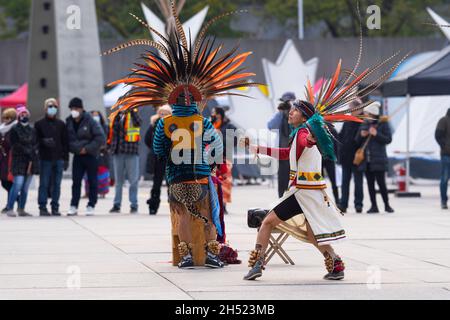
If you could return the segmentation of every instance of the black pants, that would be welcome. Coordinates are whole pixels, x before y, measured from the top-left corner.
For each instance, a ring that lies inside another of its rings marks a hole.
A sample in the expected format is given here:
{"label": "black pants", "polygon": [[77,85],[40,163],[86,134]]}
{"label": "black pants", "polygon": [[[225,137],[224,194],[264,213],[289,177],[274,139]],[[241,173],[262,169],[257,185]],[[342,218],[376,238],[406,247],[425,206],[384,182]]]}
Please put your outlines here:
{"label": "black pants", "polygon": [[340,201],[341,208],[346,209],[348,208],[349,192],[351,179],[353,174],[355,187],[354,194],[354,201],[355,209],[363,209],[363,196],[364,198],[363,189],[363,172],[358,170],[355,165],[351,164],[352,165],[342,165],[342,187],[341,203]]}
{"label": "black pants", "polygon": [[7,180],[1,180],[1,184],[4,189],[9,193],[10,189],[11,190],[13,183],[11,181]]}
{"label": "black pants", "polygon": [[287,189],[288,189],[289,185],[290,165],[289,161],[285,160],[281,160],[280,162],[279,160],[278,177],[278,194],[280,199],[284,194]]}
{"label": "black pants", "polygon": [[1,185],[3,188],[4,189],[8,192],[8,199],[9,197],[9,193],[12,187],[13,183],[11,181],[7,180],[1,180]]}
{"label": "black pants", "polygon": [[81,194],[81,186],[84,174],[86,173],[87,175],[89,187],[89,199],[88,206],[92,207],[94,208],[97,202],[98,196],[98,184],[97,177],[98,163],[98,159],[91,155],[75,155],[73,160],[72,177],[73,181],[72,190],[72,196],[71,205],[78,208]]}
{"label": "black pants", "polygon": [[387,189],[385,177],[385,171],[372,171],[368,168],[366,172],[366,176],[368,184],[369,191],[372,208],[377,208],[376,194],[375,185],[375,181],[376,181],[379,187],[385,206],[389,206],[388,192]]}
{"label": "black pants", "polygon": [[155,159],[154,163],[153,172],[153,185],[151,191],[151,197],[148,201],[149,209],[157,211],[159,208],[160,204],[161,188],[165,175],[166,162],[161,160],[162,159]]}
{"label": "black pants", "polygon": [[326,170],[328,178],[331,180],[333,194],[336,204],[339,203],[339,193],[336,181],[336,171],[335,162],[333,161],[327,160],[323,160],[322,163],[324,169]]}

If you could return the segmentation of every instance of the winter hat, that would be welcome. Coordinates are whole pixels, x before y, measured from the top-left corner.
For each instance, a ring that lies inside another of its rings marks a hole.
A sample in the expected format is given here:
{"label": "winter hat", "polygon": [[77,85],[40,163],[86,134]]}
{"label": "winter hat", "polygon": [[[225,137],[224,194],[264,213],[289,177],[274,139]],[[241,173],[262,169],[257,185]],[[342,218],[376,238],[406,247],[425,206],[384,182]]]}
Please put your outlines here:
{"label": "winter hat", "polygon": [[74,98],[70,101],[69,106],[70,109],[75,108],[79,108],[84,109],[83,105],[83,101],[79,98],[75,97],[77,98]]}
{"label": "winter hat", "polygon": [[172,107],[171,109],[170,105],[164,105],[158,108],[158,113],[161,112],[165,113],[166,114],[171,114],[172,112]]}
{"label": "winter hat", "polygon": [[295,93],[291,92],[287,92],[283,94],[280,100],[280,101],[285,102],[297,100],[296,99]]}
{"label": "winter hat", "polygon": [[30,112],[29,111],[26,107],[25,105],[19,105],[16,107],[17,115],[18,116],[19,116],[24,113],[28,114],[28,116],[30,116]]}
{"label": "winter hat", "polygon": [[4,111],[2,115],[3,117],[11,119],[16,119],[17,117],[17,111],[13,108],[9,108],[5,110]]}
{"label": "winter hat", "polygon": [[51,105],[58,106],[59,106],[59,105],[56,99],[54,98],[50,98],[46,100],[45,99],[44,106],[46,108]]}
{"label": "winter hat", "polygon": [[381,106],[380,102],[376,101],[372,103],[371,104],[364,108],[364,112],[365,112],[371,115],[375,116],[379,116],[380,114],[380,110]]}

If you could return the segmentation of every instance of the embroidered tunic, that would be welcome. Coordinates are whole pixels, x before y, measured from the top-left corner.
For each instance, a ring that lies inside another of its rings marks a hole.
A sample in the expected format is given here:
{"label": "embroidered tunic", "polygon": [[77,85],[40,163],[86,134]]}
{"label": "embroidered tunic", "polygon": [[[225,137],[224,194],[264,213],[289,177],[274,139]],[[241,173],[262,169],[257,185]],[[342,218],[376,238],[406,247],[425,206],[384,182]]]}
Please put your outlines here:
{"label": "embroidered tunic", "polygon": [[[292,143],[291,148],[281,148],[283,149],[258,147],[258,153],[265,154],[281,160],[290,160],[291,173],[290,178],[291,183],[289,189],[285,194],[272,208],[276,207],[284,201],[293,196],[298,202],[306,219],[309,223],[316,239],[319,245],[323,245],[342,240],[346,237],[345,232],[338,218],[338,213],[336,207],[331,203],[330,198],[326,192],[326,182],[321,174],[322,166],[322,157],[316,145],[309,142],[307,138],[309,134],[308,129],[302,128],[298,132]],[[298,219],[294,218],[286,222],[290,228],[299,228]]]}

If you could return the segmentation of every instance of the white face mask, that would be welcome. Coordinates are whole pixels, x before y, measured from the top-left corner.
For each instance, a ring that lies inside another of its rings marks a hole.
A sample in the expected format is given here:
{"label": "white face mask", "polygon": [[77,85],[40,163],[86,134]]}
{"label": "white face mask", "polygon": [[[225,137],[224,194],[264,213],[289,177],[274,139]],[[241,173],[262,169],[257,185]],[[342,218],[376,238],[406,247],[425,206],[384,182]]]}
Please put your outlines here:
{"label": "white face mask", "polygon": [[80,116],[80,112],[75,110],[72,110],[71,112],[71,116],[74,118],[78,118]]}
{"label": "white face mask", "polygon": [[101,120],[100,116],[93,116],[93,119],[98,123],[102,122],[101,121]]}

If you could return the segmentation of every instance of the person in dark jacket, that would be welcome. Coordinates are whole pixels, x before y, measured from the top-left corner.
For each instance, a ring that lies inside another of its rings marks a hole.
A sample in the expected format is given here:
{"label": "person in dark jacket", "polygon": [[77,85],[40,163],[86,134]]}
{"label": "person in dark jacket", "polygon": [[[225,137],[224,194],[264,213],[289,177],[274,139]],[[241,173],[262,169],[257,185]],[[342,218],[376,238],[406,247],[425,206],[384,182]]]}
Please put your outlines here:
{"label": "person in dark jacket", "polygon": [[[59,203],[63,171],[67,169],[69,160],[68,149],[68,140],[66,126],[64,122],[57,118],[59,107],[57,100],[52,98],[45,101],[44,106],[46,115],[42,119],[35,123],[35,127],[39,149],[40,165],[40,179],[38,200],[40,212],[40,216],[60,216],[59,207]],[[51,215],[47,208],[48,192],[50,184],[52,186],[51,191]]]}
{"label": "person in dark jacket", "polygon": [[[292,92],[287,92],[283,94],[280,100],[280,103],[278,107],[278,111],[267,124],[269,130],[278,130],[279,134],[279,148],[285,148],[289,147],[290,141],[291,128],[288,122],[289,114],[291,107],[290,103],[296,100],[296,95]],[[289,187],[289,183],[290,165],[288,160],[280,160],[278,170],[278,195],[280,199]]]}
{"label": "person in dark jacket", "polygon": [[435,133],[435,138],[440,147],[441,151],[441,176],[440,185],[441,205],[442,209],[448,209],[447,200],[448,202],[447,190],[448,192],[448,182],[450,174],[450,109],[448,109],[446,116],[440,119],[437,125]]}
{"label": "person in dark jacket", "polygon": [[75,98],[70,101],[69,106],[71,110],[71,117],[67,118],[66,122],[69,144],[69,151],[74,154],[72,169],[72,178],[73,180],[71,206],[68,215],[73,216],[78,214],[78,209],[81,193],[81,184],[85,173],[87,173],[89,185],[89,199],[86,214],[93,216],[98,197],[97,190],[97,179],[98,159],[101,147],[106,143],[106,138],[102,128],[92,117],[89,113],[84,111],[82,99]]}
{"label": "person in dark jacket", "polygon": [[[322,175],[324,175],[324,171],[326,171],[326,173],[330,181],[332,186],[332,190],[336,205],[337,203],[338,205],[340,201],[339,196],[339,189],[337,185],[336,172],[336,165],[335,161],[324,158],[322,160]],[[328,125],[328,127],[330,131],[335,138],[338,134],[336,130],[332,125]],[[336,142],[337,141],[333,141],[334,145],[334,153],[338,155],[338,146]]]}
{"label": "person in dark jacket", "polygon": [[[10,134],[11,130],[17,123],[17,114],[15,108],[5,109],[2,115],[2,122],[0,126],[0,171],[1,185],[7,192],[9,196],[9,194],[13,184],[11,170],[11,155]],[[2,213],[7,213],[7,206],[2,211]]]}
{"label": "person in dark jacket", "polygon": [[148,156],[148,165],[147,170],[149,174],[153,175],[153,183],[151,191],[151,196],[147,203],[149,207],[149,215],[156,215],[158,211],[160,205],[160,201],[161,189],[162,183],[165,178],[165,173],[166,161],[163,159],[158,159],[153,150],[153,137],[159,121],[166,116],[170,115],[172,111],[171,107],[168,105],[158,108],[157,114],[151,117],[150,121],[150,125],[145,135],[145,142],[146,146],[150,149]]}
{"label": "person in dark jacket", "polygon": [[14,210],[14,204],[18,199],[18,214],[22,217],[32,216],[25,211],[25,207],[27,199],[29,187],[32,181],[33,175],[39,173],[39,169],[36,134],[34,129],[30,125],[29,121],[30,117],[30,113],[25,106],[21,106],[17,108],[18,122],[11,130],[10,137],[12,162],[11,171],[14,178],[12,187],[8,199],[7,210],[7,215],[11,217],[16,217]]}
{"label": "person in dark jacket", "polygon": [[370,139],[366,148],[364,161],[360,165],[358,169],[365,172],[368,185],[371,202],[371,208],[366,212],[370,214],[379,212],[376,200],[375,181],[377,182],[385,205],[385,212],[392,213],[395,211],[390,207],[385,176],[388,169],[388,160],[386,146],[392,142],[392,136],[387,117],[380,117],[380,103],[375,102],[364,109],[365,113],[374,120],[367,120],[361,125],[356,138],[357,146],[361,147],[367,139]]}
{"label": "person in dark jacket", "polygon": [[[101,147],[99,156],[98,161],[98,174],[97,172],[98,187],[97,192],[100,198],[104,198],[109,191],[110,183],[110,158],[109,153],[106,144]],[[105,120],[101,112],[99,111],[93,111],[90,113],[93,118],[100,126],[103,130],[105,136],[108,136],[108,132],[109,130]],[[86,196],[89,192],[89,183],[86,174],[84,178],[85,184]]]}
{"label": "person in dark jacket", "polygon": [[[344,213],[346,212],[348,207],[350,183],[353,175],[354,179],[354,205],[357,213],[362,213],[363,205],[363,172],[358,170],[358,167],[353,164],[354,159],[358,146],[356,143],[355,138],[359,130],[360,124],[355,122],[345,122],[338,136],[339,145],[338,160],[342,167],[342,176],[341,197],[339,205],[340,210]],[[362,101],[356,101],[352,103],[352,107],[356,107],[362,103]],[[352,115],[357,116],[362,112],[360,111],[356,111]]]}

